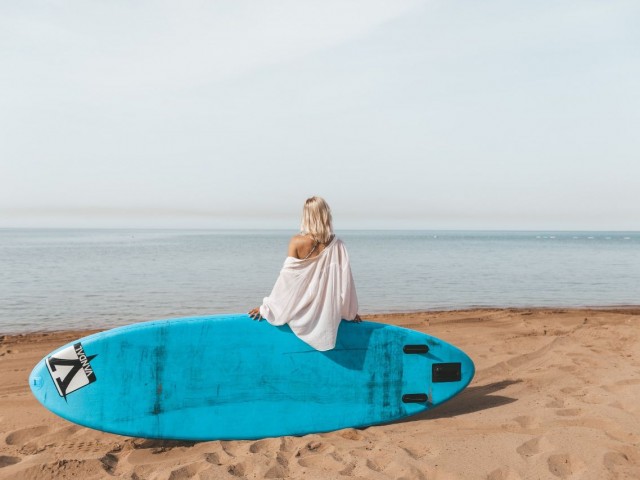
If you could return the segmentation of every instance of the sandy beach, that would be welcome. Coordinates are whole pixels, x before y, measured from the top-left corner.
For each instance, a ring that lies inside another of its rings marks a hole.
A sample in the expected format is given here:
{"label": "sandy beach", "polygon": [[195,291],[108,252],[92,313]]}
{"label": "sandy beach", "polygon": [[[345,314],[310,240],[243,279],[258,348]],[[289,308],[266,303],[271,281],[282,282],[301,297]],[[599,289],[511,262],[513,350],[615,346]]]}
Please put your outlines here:
{"label": "sandy beach", "polygon": [[468,389],[447,404],[400,423],[297,437],[270,438],[257,441],[173,442],[124,437],[95,431],[66,422],[45,410],[31,395],[26,381],[31,368],[55,347],[92,332],[40,333],[0,337],[0,479],[178,479],[298,478],[317,479],[484,479],[490,480],[545,479],[640,479],[640,309],[502,309],[370,315],[364,319],[402,326],[429,333],[459,346],[474,359],[478,373]]}

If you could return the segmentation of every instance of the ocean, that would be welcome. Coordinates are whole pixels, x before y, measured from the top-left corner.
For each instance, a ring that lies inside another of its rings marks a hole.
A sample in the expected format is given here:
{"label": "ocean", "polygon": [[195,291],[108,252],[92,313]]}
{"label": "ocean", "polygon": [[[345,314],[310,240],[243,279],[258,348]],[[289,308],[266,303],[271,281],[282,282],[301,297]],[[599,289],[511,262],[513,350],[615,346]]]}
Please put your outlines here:
{"label": "ocean", "polygon": [[[268,295],[286,256],[288,241],[295,231],[0,229],[0,334],[87,328],[105,328],[154,319],[247,311],[256,306]],[[384,231],[337,231],[348,247],[362,314],[388,312],[455,309],[475,307],[555,307],[640,305],[640,232],[580,232]]]}

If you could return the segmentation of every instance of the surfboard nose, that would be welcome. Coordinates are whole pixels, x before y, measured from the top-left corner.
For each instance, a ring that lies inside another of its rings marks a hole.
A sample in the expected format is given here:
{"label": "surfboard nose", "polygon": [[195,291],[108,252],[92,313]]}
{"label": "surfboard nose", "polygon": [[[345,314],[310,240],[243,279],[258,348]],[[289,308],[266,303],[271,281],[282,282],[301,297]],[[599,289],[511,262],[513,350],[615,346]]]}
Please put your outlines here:
{"label": "surfboard nose", "polygon": [[36,390],[41,388],[43,384],[43,379],[40,373],[40,363],[38,363],[31,372],[29,376],[29,384],[32,390]]}
{"label": "surfboard nose", "polygon": [[46,379],[43,374],[43,365],[40,361],[33,369],[30,374],[28,380],[30,388],[32,393],[41,404],[46,391],[45,384]]}
{"label": "surfboard nose", "polygon": [[29,380],[32,390],[39,390],[42,386],[43,384],[43,380],[41,376],[37,375],[32,375]]}

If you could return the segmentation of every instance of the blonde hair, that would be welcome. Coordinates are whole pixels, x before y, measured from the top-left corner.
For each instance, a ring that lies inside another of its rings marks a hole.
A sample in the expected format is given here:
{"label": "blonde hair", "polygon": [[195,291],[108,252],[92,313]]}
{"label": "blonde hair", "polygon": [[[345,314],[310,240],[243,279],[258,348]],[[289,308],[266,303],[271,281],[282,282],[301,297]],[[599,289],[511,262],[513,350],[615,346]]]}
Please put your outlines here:
{"label": "blonde hair", "polygon": [[313,239],[321,243],[328,243],[333,235],[333,231],[331,209],[324,199],[320,197],[314,196],[306,199],[303,209],[301,228],[301,233],[311,235]]}

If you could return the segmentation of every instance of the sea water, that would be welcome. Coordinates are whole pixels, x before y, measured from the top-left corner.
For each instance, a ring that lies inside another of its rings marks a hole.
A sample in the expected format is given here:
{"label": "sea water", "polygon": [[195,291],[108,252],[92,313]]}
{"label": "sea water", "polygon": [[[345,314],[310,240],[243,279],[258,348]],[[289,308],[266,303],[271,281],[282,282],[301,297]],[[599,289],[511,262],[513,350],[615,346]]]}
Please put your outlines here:
{"label": "sea water", "polygon": [[[261,303],[263,297],[269,294],[284,260],[291,231],[69,230],[0,229],[0,333],[10,333],[77,328],[104,328],[153,319],[247,311]],[[640,232],[500,232],[426,231],[346,231],[337,233],[346,243],[350,256],[362,314],[369,313],[487,307],[546,307],[640,305]]]}

